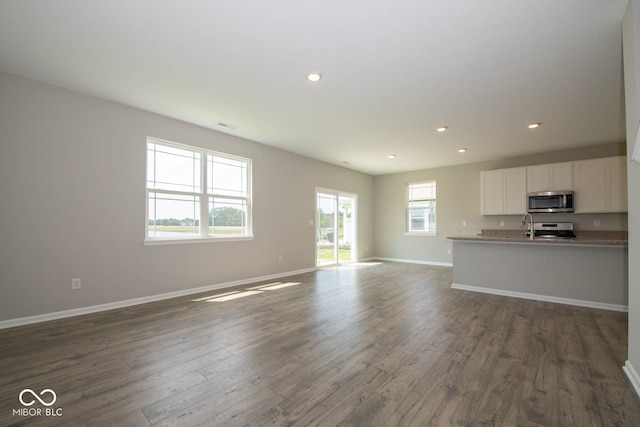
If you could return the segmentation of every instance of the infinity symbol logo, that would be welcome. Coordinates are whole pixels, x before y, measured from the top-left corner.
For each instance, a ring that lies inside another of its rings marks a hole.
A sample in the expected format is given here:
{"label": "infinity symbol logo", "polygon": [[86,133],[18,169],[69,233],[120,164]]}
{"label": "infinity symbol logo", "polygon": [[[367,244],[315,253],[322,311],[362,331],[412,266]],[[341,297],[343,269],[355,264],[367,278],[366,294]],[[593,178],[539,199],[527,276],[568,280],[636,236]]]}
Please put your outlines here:
{"label": "infinity symbol logo", "polygon": [[[38,400],[42,405],[47,406],[51,406],[55,403],[57,398],[56,394],[53,390],[49,389],[44,389],[40,394],[40,396],[30,389],[25,389],[20,392],[19,398],[20,402],[25,406],[30,406],[34,404]],[[52,401],[48,403],[39,397],[42,396],[46,393],[50,393],[52,397]],[[25,393],[29,393],[35,398],[28,402],[23,401],[23,396]]]}

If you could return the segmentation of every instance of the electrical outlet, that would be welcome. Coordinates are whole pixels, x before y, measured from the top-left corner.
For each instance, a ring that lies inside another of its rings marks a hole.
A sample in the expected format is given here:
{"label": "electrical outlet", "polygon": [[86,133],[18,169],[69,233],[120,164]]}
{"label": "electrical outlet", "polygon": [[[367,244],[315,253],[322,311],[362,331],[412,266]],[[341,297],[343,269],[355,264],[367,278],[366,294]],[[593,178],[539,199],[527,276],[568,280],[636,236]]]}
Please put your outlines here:
{"label": "electrical outlet", "polygon": [[594,226],[599,227],[600,225],[600,221],[599,219],[595,219],[594,222]]}
{"label": "electrical outlet", "polygon": [[500,222],[500,226],[503,227],[505,226],[505,221],[503,220],[501,221]]}
{"label": "electrical outlet", "polygon": [[449,254],[447,255],[451,255],[452,253],[452,249],[448,249],[447,253]]}
{"label": "electrical outlet", "polygon": [[462,224],[465,228],[466,227],[468,226],[468,222],[467,220],[463,220]]}
{"label": "electrical outlet", "polygon": [[283,262],[283,257],[281,254],[278,258],[278,262]]}
{"label": "electrical outlet", "polygon": [[79,278],[74,278],[76,279],[72,279],[72,289],[80,289],[81,287],[81,279]]}

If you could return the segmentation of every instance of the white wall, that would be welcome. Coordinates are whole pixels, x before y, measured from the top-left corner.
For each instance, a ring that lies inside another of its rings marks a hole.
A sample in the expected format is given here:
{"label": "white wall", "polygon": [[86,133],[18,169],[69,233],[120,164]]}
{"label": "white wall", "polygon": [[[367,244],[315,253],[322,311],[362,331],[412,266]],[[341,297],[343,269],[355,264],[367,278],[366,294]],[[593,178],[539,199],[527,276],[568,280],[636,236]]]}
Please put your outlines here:
{"label": "white wall", "polygon": [[[640,317],[640,266],[637,261],[640,257],[640,165],[635,162],[628,162],[629,244],[629,327],[628,336],[629,340],[628,359],[631,369],[635,369],[636,376],[634,385],[640,394],[640,377],[636,377],[640,369]],[[640,0],[630,0],[623,21],[623,35],[626,120],[627,146],[628,152],[632,153],[638,124],[640,119]]]}
{"label": "white wall", "polygon": [[[4,73],[0,73],[0,263],[0,321],[114,302],[311,268],[315,266],[314,229],[308,222],[315,217],[315,186],[333,188],[358,194],[358,252],[361,258],[373,254],[373,177],[306,158],[253,142],[107,101],[46,85]],[[250,241],[144,246],[146,136],[151,136],[253,158],[254,239]],[[71,291],[71,279],[82,278],[82,289]],[[278,263],[278,255],[284,256],[284,262]]]}
{"label": "white wall", "polygon": [[[478,233],[483,229],[501,229],[500,221],[505,221],[504,229],[519,229],[522,215],[492,216],[481,216],[480,211],[480,171],[487,170],[620,155],[625,155],[625,145],[620,143],[604,144],[604,145],[483,162],[380,176],[375,177],[375,241],[376,255],[383,258],[450,264],[453,256],[447,252],[452,248],[452,242],[446,237],[474,234]],[[437,181],[437,227],[438,235],[434,237],[405,235],[405,183],[427,181]],[[577,230],[627,230],[627,214],[553,214],[554,221],[572,221]],[[600,227],[594,227],[594,219],[600,219]],[[535,215],[537,220],[545,215]],[[467,221],[467,227],[463,226],[463,221]]]}

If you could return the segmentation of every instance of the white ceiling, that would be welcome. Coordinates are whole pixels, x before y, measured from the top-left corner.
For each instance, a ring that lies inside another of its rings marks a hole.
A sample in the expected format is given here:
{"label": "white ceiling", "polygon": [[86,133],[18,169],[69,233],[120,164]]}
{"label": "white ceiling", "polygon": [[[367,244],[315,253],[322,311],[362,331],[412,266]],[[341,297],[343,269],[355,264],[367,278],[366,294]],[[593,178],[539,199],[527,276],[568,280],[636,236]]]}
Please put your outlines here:
{"label": "white ceiling", "polygon": [[[0,0],[0,70],[126,104],[374,175],[486,160],[560,149],[625,141],[622,67],[621,22],[627,0],[547,0],[525,1],[501,0],[184,0]],[[304,80],[308,71],[320,71],[325,77],[315,85]],[[543,122],[538,130],[528,130],[526,124],[537,121]],[[434,131],[440,124],[450,127],[444,134]],[[461,146],[469,149],[464,155],[456,152]]]}

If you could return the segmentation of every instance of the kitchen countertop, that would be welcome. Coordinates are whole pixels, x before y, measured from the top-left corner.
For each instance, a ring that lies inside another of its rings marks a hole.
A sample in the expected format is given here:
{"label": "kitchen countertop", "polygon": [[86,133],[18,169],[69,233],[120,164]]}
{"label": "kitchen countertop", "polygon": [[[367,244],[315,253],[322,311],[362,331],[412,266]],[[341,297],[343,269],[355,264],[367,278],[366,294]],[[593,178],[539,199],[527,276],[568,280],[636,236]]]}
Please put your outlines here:
{"label": "kitchen countertop", "polygon": [[537,238],[533,240],[524,235],[524,231],[521,229],[514,230],[494,229],[483,229],[478,235],[454,236],[448,237],[448,239],[465,241],[486,242],[516,243],[525,244],[551,244],[574,245],[628,246],[628,238],[627,231],[599,231],[587,230],[583,231],[575,230],[576,238],[568,239],[561,239]]}

